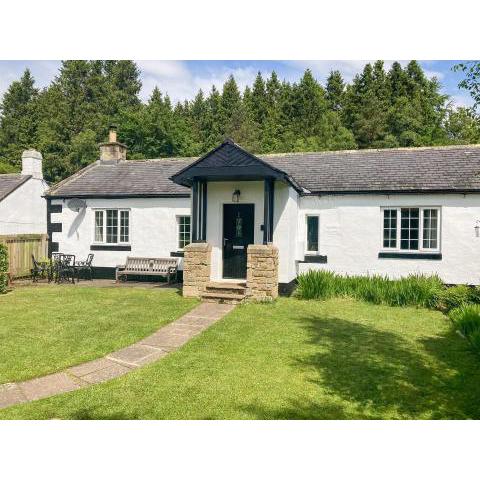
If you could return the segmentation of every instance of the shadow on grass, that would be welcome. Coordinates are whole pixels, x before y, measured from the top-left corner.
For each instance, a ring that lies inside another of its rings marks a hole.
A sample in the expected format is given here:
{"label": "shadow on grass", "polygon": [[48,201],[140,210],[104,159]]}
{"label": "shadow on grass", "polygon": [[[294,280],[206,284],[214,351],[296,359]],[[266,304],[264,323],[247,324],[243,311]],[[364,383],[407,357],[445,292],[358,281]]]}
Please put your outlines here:
{"label": "shadow on grass", "polygon": [[479,361],[468,349],[467,345],[452,332],[441,337],[433,336],[410,340],[406,337],[339,318],[324,318],[317,316],[310,316],[299,320],[308,333],[308,343],[315,346],[315,353],[294,360],[294,366],[310,373],[308,380],[318,386],[318,399],[291,399],[283,409],[265,409],[251,404],[246,410],[258,418],[287,419],[311,419],[424,418],[432,419],[447,418],[480,418],[480,384]]}

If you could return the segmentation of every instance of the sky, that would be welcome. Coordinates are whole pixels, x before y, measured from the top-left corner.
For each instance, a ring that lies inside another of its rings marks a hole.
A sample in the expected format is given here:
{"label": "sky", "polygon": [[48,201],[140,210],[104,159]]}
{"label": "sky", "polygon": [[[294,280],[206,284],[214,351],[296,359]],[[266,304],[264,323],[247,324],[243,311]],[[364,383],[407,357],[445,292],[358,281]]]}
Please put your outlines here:
{"label": "sky", "polygon": [[[324,60],[265,61],[255,60],[196,60],[192,61],[136,61],[141,71],[142,88],[141,93],[142,100],[147,100],[154,87],[158,86],[163,93],[167,93],[174,102],[193,98],[201,87],[207,93],[213,84],[217,87],[221,86],[231,73],[234,77],[242,90],[246,85],[251,85],[259,70],[266,78],[274,69],[281,80],[298,81],[306,68],[310,68],[318,80],[324,83],[330,71],[334,69],[340,70],[346,81],[350,81],[363,67],[369,61],[361,60],[342,61]],[[0,97],[12,81],[18,79],[26,68],[30,69],[39,87],[47,86],[58,72],[60,61],[0,61]],[[428,76],[436,76],[442,86],[442,91],[450,96],[453,103],[458,106],[471,106],[473,102],[468,93],[458,88],[458,83],[463,77],[462,72],[453,72],[452,67],[460,60],[436,61],[419,61]],[[386,69],[393,61],[385,61]],[[399,61],[405,66],[408,61]]]}

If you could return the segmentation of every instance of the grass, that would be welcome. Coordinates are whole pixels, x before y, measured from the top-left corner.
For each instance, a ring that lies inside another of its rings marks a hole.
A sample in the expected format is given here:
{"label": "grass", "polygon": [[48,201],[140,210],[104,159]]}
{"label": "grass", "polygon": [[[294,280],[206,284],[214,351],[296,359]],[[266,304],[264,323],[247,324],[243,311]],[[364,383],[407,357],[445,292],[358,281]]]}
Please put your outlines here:
{"label": "grass", "polygon": [[315,302],[281,298],[271,305],[253,304],[237,307],[233,312],[179,350],[151,365],[104,384],[0,411],[0,418],[7,419],[354,419],[447,419],[480,418],[480,371],[477,357],[462,338],[453,332],[449,321],[441,312],[417,308],[395,308],[382,305],[378,306],[346,298]]}
{"label": "grass", "polygon": [[302,299],[325,299],[342,296],[355,298],[376,304],[386,304],[392,306],[418,306],[431,308],[437,306],[439,297],[444,289],[443,283],[438,276],[412,275],[395,280],[390,279],[384,276],[376,275],[368,276],[342,275],[323,270],[311,270],[297,277],[298,287],[295,294]]}
{"label": "grass", "polygon": [[197,301],[180,297],[175,290],[165,290],[138,288],[102,288],[77,285],[73,287],[65,286],[41,286],[18,288],[9,294],[0,296],[0,383],[23,380],[61,370],[67,367],[100,357],[110,352],[128,345],[148,335],[163,325],[177,318],[194,306]]}

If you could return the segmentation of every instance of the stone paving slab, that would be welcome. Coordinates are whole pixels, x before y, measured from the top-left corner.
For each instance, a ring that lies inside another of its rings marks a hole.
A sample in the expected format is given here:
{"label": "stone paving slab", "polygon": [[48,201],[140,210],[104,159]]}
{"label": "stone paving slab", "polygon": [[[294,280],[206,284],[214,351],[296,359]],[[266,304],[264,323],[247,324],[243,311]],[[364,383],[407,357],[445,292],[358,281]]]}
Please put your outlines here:
{"label": "stone paving slab", "polygon": [[75,390],[81,387],[81,383],[75,380],[75,378],[64,372],[60,372],[35,379],[19,383],[18,385],[28,401],[36,400],[60,393],[63,393]]}
{"label": "stone paving slab", "polygon": [[8,383],[6,384],[0,385],[0,408],[5,408],[11,405],[22,403],[27,401],[26,397],[25,397],[17,384],[13,383]]}
{"label": "stone paving slab", "polygon": [[156,361],[171,352],[179,348],[235,308],[235,305],[230,305],[210,303],[202,303],[190,312],[137,343],[109,354],[102,358],[87,362],[67,369],[61,372],[18,383],[9,383],[0,385],[0,408],[35,400],[75,390],[91,384],[97,384],[124,375],[132,370]]}
{"label": "stone paving slab", "polygon": [[106,357],[111,360],[129,365],[136,366],[140,363],[137,362],[145,362],[149,357],[156,356],[159,352],[162,353],[160,349],[145,345],[141,344],[135,344],[121,350],[114,352]]}
{"label": "stone paving slab", "polygon": [[112,365],[102,369],[92,372],[81,377],[82,380],[90,384],[94,384],[101,383],[105,381],[110,380],[123,375],[129,372],[131,368],[112,361]]}
{"label": "stone paving slab", "polygon": [[95,360],[72,367],[66,371],[77,377],[82,377],[91,373],[110,367],[116,363],[106,358],[101,358]]}

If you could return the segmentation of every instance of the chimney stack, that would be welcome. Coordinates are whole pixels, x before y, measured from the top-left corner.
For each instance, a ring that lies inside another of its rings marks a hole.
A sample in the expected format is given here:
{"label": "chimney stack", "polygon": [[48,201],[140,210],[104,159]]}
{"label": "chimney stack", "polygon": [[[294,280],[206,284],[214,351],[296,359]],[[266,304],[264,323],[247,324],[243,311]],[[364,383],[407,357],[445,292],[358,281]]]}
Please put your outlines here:
{"label": "chimney stack", "polygon": [[28,149],[30,150],[25,150],[22,154],[22,168],[21,175],[30,175],[34,178],[39,179],[43,179],[42,164],[43,159],[41,153],[33,149]]}
{"label": "chimney stack", "polygon": [[127,149],[126,145],[122,144],[117,141],[117,128],[114,124],[109,127],[109,134],[108,143],[100,143],[100,163],[108,163],[106,164],[117,163],[126,160],[126,155]]}

